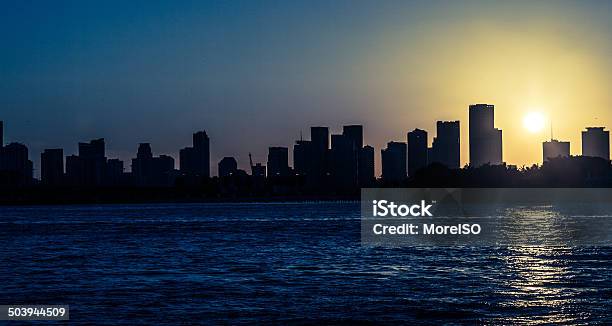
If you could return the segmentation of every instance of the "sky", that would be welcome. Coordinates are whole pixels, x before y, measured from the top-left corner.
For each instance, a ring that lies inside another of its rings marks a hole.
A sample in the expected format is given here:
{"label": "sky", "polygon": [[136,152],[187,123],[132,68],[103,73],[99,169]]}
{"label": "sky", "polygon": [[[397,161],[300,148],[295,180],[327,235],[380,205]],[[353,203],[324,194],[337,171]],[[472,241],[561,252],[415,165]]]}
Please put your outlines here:
{"label": "sky", "polygon": [[[191,133],[205,129],[211,139],[211,163],[213,175],[222,156],[235,156],[241,168],[248,168],[248,152],[258,162],[265,162],[268,146],[291,146],[301,133],[308,139],[310,126],[323,125],[338,134],[344,124],[364,124],[365,143],[375,147],[378,175],[380,171],[380,150],[389,141],[406,141],[406,133],[416,127],[429,131],[429,143],[435,135],[435,120],[461,120],[461,164],[468,163],[468,104],[487,103],[496,105],[496,127],[503,130],[503,161],[520,166],[542,162],[542,142],[550,137],[550,122],[556,139],[571,141],[571,154],[580,154],[580,131],[587,126],[612,126],[612,1],[414,1],[59,1],[0,1],[0,120],[5,120],[5,140],[26,143],[37,168],[41,149],[63,147],[66,155],[77,153],[77,142],[105,137],[108,156],[126,160],[127,170],[140,142],[151,142],[154,154],[172,154],[178,162],[178,149],[191,145]],[[538,132],[529,132],[523,125],[523,117],[530,112],[541,112],[547,125]]]}

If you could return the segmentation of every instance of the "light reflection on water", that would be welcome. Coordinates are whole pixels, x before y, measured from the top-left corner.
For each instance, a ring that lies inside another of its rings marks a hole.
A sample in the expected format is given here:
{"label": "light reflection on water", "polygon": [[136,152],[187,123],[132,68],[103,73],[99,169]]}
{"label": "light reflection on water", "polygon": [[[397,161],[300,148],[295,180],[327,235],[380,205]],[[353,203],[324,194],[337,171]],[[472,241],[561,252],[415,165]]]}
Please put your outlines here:
{"label": "light reflection on water", "polygon": [[[569,250],[569,248],[516,247],[509,248],[510,254],[503,257],[509,273],[514,273],[515,277],[506,280],[505,284],[509,289],[498,291],[500,295],[514,299],[502,303],[501,306],[524,308],[546,308],[553,309],[559,313],[547,316],[547,322],[554,323],[564,323],[576,320],[577,315],[562,313],[575,303],[571,292],[561,284],[561,280],[571,278],[572,272],[569,268],[563,266],[559,259],[554,258],[556,253]],[[523,317],[516,317],[508,321],[527,322],[531,320]],[[533,324],[542,321],[532,320]]]}
{"label": "light reflection on water", "polygon": [[[560,227],[559,221],[568,218],[550,206],[539,206],[537,207],[521,207],[508,209],[505,214],[511,219],[514,228],[513,239],[517,244],[526,243],[528,238],[537,238],[546,239],[548,246],[526,246],[522,245],[506,248],[510,252],[502,257],[508,273],[514,274],[514,276],[504,280],[505,288],[496,292],[502,296],[510,299],[499,303],[501,307],[554,310],[556,313],[548,315],[544,318],[534,318],[527,316],[515,316],[505,320],[509,322],[518,322],[526,324],[539,324],[543,322],[556,324],[567,323],[573,323],[589,319],[589,312],[585,311],[578,314],[570,308],[578,304],[579,299],[573,295],[579,291],[584,291],[589,289],[573,289],[567,286],[577,271],[566,264],[565,255],[571,252],[571,234],[566,227]],[[523,232],[516,232],[516,230],[526,230]]]}
{"label": "light reflection on water", "polygon": [[280,323],[328,323],[391,322],[443,324],[451,322],[496,324],[529,323],[609,323],[612,309],[611,247],[568,247],[567,231],[558,227],[564,213],[544,207],[520,208],[505,213],[515,217],[507,231],[519,245],[524,234],[515,230],[526,229],[554,241],[555,246],[465,247],[412,247],[404,248],[364,247],[360,246],[359,205],[343,203],[314,204],[132,205],[52,207],[1,208],[0,249],[0,304],[33,303],[71,304],[71,319],[87,324],[114,323],[178,324],[199,321],[205,323],[256,323],[264,321]]}

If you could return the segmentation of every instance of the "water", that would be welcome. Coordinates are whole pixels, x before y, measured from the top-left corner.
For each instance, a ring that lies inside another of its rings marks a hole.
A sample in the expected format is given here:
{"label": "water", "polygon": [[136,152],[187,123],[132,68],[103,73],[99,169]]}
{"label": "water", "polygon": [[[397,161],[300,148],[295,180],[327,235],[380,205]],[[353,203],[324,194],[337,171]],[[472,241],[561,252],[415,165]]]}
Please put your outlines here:
{"label": "water", "polygon": [[452,248],[367,248],[360,245],[359,203],[290,203],[285,204],[205,204],[9,207],[0,208],[0,304],[69,304],[72,324],[107,324],[254,323],[258,322],[311,323],[398,322],[409,323],[555,323],[611,323],[612,300],[611,247]]}

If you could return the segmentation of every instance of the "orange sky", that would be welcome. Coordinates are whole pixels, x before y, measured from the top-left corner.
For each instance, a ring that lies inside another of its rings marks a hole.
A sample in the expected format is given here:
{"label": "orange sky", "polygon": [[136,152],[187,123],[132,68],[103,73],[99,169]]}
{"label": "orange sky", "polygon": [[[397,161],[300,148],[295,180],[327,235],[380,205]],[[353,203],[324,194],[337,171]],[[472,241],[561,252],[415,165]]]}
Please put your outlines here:
{"label": "orange sky", "polygon": [[[580,132],[587,126],[601,126],[612,127],[612,104],[609,26],[595,20],[591,11],[540,11],[515,19],[509,19],[505,16],[467,14],[460,19],[443,20],[444,15],[432,17],[417,28],[412,24],[406,24],[405,30],[393,23],[391,28],[380,33],[378,43],[354,64],[361,65],[366,61],[368,80],[362,80],[360,85],[376,98],[373,102],[379,104],[371,119],[384,122],[384,126],[378,125],[379,131],[373,131],[377,138],[384,133],[381,146],[387,138],[404,140],[406,131],[418,127],[430,131],[430,142],[435,133],[435,120],[461,120],[462,136],[462,165],[468,162],[468,104],[487,103],[495,105],[496,127],[503,129],[504,162],[521,166],[542,162],[542,141],[550,138],[550,122],[552,118],[555,139],[571,141],[571,154],[581,154]],[[530,111],[540,111],[546,118],[546,127],[539,133],[530,133],[523,127],[523,118]]]}

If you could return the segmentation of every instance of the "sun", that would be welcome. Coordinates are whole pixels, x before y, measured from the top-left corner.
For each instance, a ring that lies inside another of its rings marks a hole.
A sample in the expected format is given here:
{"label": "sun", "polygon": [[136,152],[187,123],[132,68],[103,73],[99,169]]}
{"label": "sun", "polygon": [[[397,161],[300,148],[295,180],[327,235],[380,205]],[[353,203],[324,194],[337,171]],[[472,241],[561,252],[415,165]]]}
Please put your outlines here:
{"label": "sun", "polygon": [[523,120],[523,125],[529,132],[534,133],[538,132],[544,129],[545,125],[545,119],[543,114],[539,112],[531,112],[526,115],[525,116]]}

